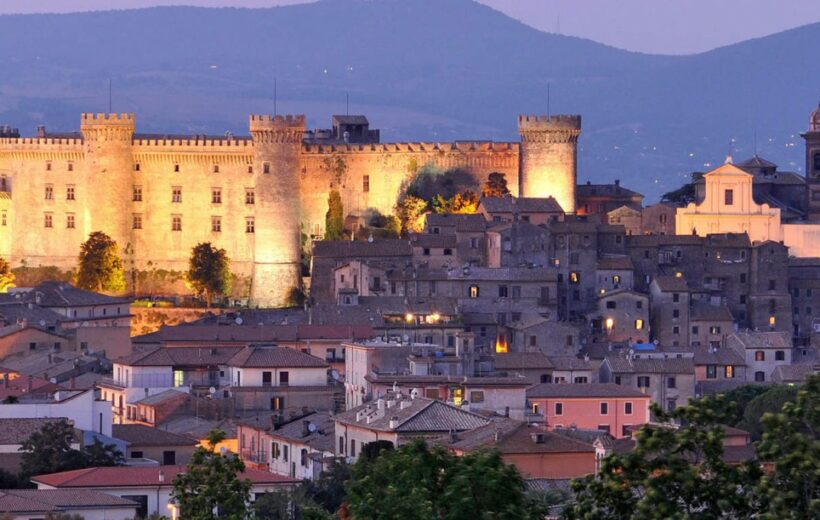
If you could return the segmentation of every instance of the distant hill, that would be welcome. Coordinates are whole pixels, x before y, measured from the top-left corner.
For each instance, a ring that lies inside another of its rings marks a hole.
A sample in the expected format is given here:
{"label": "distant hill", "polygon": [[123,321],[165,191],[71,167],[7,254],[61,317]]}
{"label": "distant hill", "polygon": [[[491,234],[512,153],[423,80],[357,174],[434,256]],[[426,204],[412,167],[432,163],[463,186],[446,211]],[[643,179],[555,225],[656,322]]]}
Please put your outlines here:
{"label": "distant hill", "polygon": [[266,9],[213,9],[177,7],[55,15],[0,16],[0,122],[16,126],[29,135],[38,123],[58,131],[77,128],[81,111],[107,111],[109,77],[114,85],[114,111],[136,111],[139,131],[247,133],[247,114],[273,111],[274,78],[277,82],[279,112],[306,112],[310,126],[327,126],[331,114],[345,111],[345,94],[349,92],[352,112],[365,112],[386,140],[516,139],[516,114],[546,112],[548,83],[552,113],[582,113],[584,124],[580,160],[580,181],[608,182],[616,178],[653,198],[685,181],[688,173],[722,161],[731,148],[737,158],[753,154],[755,132],[758,152],[788,170],[803,171],[803,150],[800,135],[820,94],[820,23],[692,56],[653,56],[619,50],[587,40],[540,32],[489,8],[466,0],[327,0],[312,4]]}

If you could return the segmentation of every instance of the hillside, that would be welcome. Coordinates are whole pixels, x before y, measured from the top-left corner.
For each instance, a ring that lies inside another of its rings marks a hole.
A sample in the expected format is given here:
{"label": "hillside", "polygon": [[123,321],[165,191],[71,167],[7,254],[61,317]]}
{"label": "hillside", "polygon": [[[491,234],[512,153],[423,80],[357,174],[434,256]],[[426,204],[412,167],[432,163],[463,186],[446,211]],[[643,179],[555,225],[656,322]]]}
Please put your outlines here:
{"label": "hillside", "polygon": [[724,159],[732,137],[736,156],[751,155],[756,126],[759,152],[788,170],[802,168],[802,144],[797,133],[805,128],[808,114],[817,101],[820,71],[816,66],[820,23],[690,57],[653,56],[627,52],[577,38],[543,33],[469,0],[326,0],[319,3],[267,9],[210,9],[181,7],[57,15],[0,16],[0,123],[12,124],[30,135],[37,124],[63,130],[77,128],[80,111],[106,111],[108,77],[114,80],[114,110],[137,112],[139,131],[247,132],[247,113],[272,111],[273,83],[277,78],[279,111],[307,113],[310,126],[327,125],[330,114],[344,111],[345,92],[350,94],[352,111],[366,113],[385,140],[514,139],[516,114],[546,111],[546,85],[551,84],[551,111],[583,113],[584,125],[580,161],[580,180],[607,181],[618,178],[651,197],[679,185],[688,172]]}

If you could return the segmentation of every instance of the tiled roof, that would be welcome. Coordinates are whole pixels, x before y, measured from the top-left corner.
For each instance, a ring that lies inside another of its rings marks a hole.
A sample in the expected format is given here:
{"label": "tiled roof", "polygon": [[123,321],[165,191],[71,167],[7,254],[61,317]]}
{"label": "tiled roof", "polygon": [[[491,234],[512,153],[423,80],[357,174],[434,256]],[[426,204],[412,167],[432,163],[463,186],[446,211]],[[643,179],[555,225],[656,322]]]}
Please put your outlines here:
{"label": "tiled roof", "polygon": [[0,511],[13,514],[40,513],[67,511],[79,509],[135,509],[138,505],[132,501],[109,494],[91,490],[39,489],[6,489],[0,491]]}
{"label": "tiled roof", "polygon": [[362,115],[332,115],[332,121],[337,124],[348,125],[369,125],[369,122],[366,116]]}
{"label": "tiled roof", "polygon": [[39,418],[4,418],[0,419],[0,445],[17,445],[23,443],[33,434],[40,431],[47,424],[60,421],[68,421],[68,418],[54,417],[41,417]]}
{"label": "tiled roof", "polygon": [[452,234],[417,234],[412,237],[411,241],[412,247],[431,248],[453,248],[457,247],[456,235]]}
{"label": "tiled roof", "polygon": [[673,276],[657,276],[654,281],[662,292],[688,292],[689,290],[685,278]]}
{"label": "tiled roof", "polygon": [[[386,404],[382,414],[377,414],[368,422],[363,416],[360,420],[356,419],[358,412],[366,410],[376,414],[377,402],[371,402],[352,409],[337,416],[335,421],[348,424],[353,424],[370,429],[382,431],[394,431],[400,433],[414,433],[464,431],[488,424],[489,420],[476,414],[465,411],[437,400],[418,397],[413,399],[404,396],[401,400],[407,403],[405,408],[401,408],[400,402],[388,408]],[[397,425],[393,428],[389,427],[391,420],[395,420]]]}
{"label": "tiled roof", "polygon": [[574,356],[548,356],[555,369],[560,370],[597,370],[600,363],[599,360],[579,358]]}
{"label": "tiled roof", "polygon": [[77,288],[65,282],[47,281],[35,286],[32,290],[25,293],[23,299],[29,302],[35,303],[44,307],[65,307],[122,304],[131,304],[131,299],[114,297]]}
{"label": "tiled roof", "polygon": [[776,169],[777,165],[755,154],[751,158],[735,164],[740,168],[745,169],[751,168],[755,169],[760,168],[771,168]]}
{"label": "tiled roof", "polygon": [[136,424],[116,424],[112,426],[112,437],[125,441],[132,446],[195,446],[199,442],[191,438],[148,426]]}
{"label": "tiled roof", "polygon": [[693,347],[694,353],[693,358],[695,365],[731,365],[738,366],[746,364],[743,357],[737,353],[733,348],[715,348],[704,346]]}
{"label": "tiled roof", "polygon": [[431,213],[426,216],[426,227],[449,227],[454,226],[457,232],[480,232],[485,230],[487,224],[482,214],[439,214]]}
{"label": "tiled roof", "polygon": [[508,419],[503,421],[493,422],[487,425],[457,434],[457,441],[450,444],[451,448],[467,451],[488,448],[494,448],[503,454],[540,453],[573,453],[594,452],[593,445],[553,432],[546,432],[542,428],[528,426],[526,422]]}
{"label": "tiled roof", "polygon": [[169,389],[154,395],[147,397],[135,402],[134,404],[142,404],[148,406],[154,406],[169,400],[183,397],[187,398],[190,394],[173,389]]}
{"label": "tiled roof", "polygon": [[725,321],[732,322],[733,318],[730,310],[724,305],[718,306],[710,305],[709,303],[700,301],[694,301],[690,310],[690,321]]}
{"label": "tiled roof", "polygon": [[466,280],[471,281],[503,281],[511,283],[517,281],[550,281],[557,280],[557,270],[553,268],[504,267],[490,268],[492,267],[466,267],[462,269],[453,269],[448,272],[450,279]]}
{"label": "tiled roof", "polygon": [[570,384],[542,383],[527,390],[527,398],[608,398],[631,397],[647,397],[645,394],[633,388],[610,383],[586,383]]}
{"label": "tiled roof", "polygon": [[[164,466],[140,467],[117,466],[111,467],[96,467],[35,476],[31,479],[34,483],[60,488],[151,487],[162,485],[170,487],[177,475],[186,471],[186,465],[165,465]],[[254,484],[296,484],[301,480],[265,471],[256,470],[248,468],[237,476],[243,479],[248,479]],[[162,472],[163,481],[159,480]]]}
{"label": "tiled roof", "polygon": [[589,183],[585,184],[579,184],[576,189],[576,197],[608,196],[631,197],[638,197],[643,199],[643,195],[619,185],[620,184],[594,184]]}
{"label": "tiled roof", "polygon": [[250,368],[274,368],[278,367],[287,368],[325,368],[329,365],[324,361],[316,357],[291,348],[267,346],[250,346],[242,349],[227,362],[231,366]]}
{"label": "tiled roof", "polygon": [[510,386],[528,386],[530,383],[523,377],[511,376],[507,377],[475,376],[474,377],[466,376],[434,375],[387,375],[367,374],[365,379],[373,383],[391,384],[395,383],[402,386],[411,386],[414,384],[428,384],[432,383],[449,384],[460,384],[473,387]]}
{"label": "tiled roof", "polygon": [[800,363],[802,364],[782,365],[776,366],[773,372],[773,379],[780,382],[787,383],[803,382],[807,377],[817,371],[813,365],[806,363]]}
{"label": "tiled roof", "polygon": [[500,371],[509,370],[534,369],[545,368],[552,368],[554,365],[544,353],[540,352],[511,352],[504,354],[498,354],[494,356],[494,360],[495,368]]}
{"label": "tiled roof", "polygon": [[536,314],[527,313],[522,315],[521,319],[508,323],[506,328],[516,330],[525,330],[534,326],[540,325],[551,321],[548,319]]}
{"label": "tiled roof", "polygon": [[364,241],[352,241],[348,240],[340,241],[317,241],[313,243],[313,258],[345,258],[347,259],[371,257],[386,257],[411,256],[412,252],[409,241],[397,239],[393,239],[379,240],[377,239],[372,242]]}
{"label": "tiled roof", "polygon": [[505,196],[506,197],[496,197],[482,198],[480,204],[489,213],[562,213],[563,211],[560,205],[553,197],[539,198],[533,198]]}
{"label": "tiled roof", "polygon": [[305,444],[318,451],[333,451],[334,447],[334,431],[335,419],[327,412],[317,412],[301,418],[283,425],[275,429],[269,429],[267,433],[271,436],[290,440]]}
{"label": "tiled roof", "polygon": [[48,325],[54,325],[68,319],[63,316],[49,309],[21,301],[25,293],[16,293],[13,295],[0,295],[0,322],[4,322],[9,325],[17,326],[17,324],[25,321],[28,326],[37,326],[42,322]]}
{"label": "tiled roof", "polygon": [[224,365],[244,347],[214,347],[204,346],[202,347],[163,347],[155,348],[142,352],[137,352],[113,361],[119,364],[133,366],[205,366]]}
{"label": "tiled roof", "polygon": [[656,234],[654,235],[630,235],[626,236],[626,242],[627,248],[642,247],[651,247],[681,245],[701,245],[705,242],[703,237],[691,235],[662,235]]}
{"label": "tiled roof", "polygon": [[194,341],[212,344],[222,342],[245,343],[258,343],[265,342],[334,339],[345,340],[370,338],[374,336],[373,327],[369,325],[317,325],[313,324],[287,325],[259,325],[253,321],[248,321],[246,325],[210,325],[191,324],[163,327],[158,331],[142,336],[133,337],[133,342],[137,344],[148,343],[192,342]]}
{"label": "tiled roof", "polygon": [[751,247],[751,242],[747,233],[721,233],[719,234],[710,234],[706,236],[705,241],[706,244],[713,247],[723,247],[746,248]]}
{"label": "tiled roof", "polygon": [[727,339],[727,344],[734,345],[750,350],[767,349],[791,349],[791,335],[787,332],[768,332],[746,331],[737,331],[729,335]]}
{"label": "tiled roof", "polygon": [[597,263],[597,270],[633,270],[634,266],[630,257],[625,255],[621,256],[613,256],[600,258]]}
{"label": "tiled roof", "polygon": [[614,373],[666,373],[689,374],[694,373],[694,363],[692,358],[688,358],[634,359],[628,359],[622,356],[608,356],[605,361],[609,363],[611,368]]}

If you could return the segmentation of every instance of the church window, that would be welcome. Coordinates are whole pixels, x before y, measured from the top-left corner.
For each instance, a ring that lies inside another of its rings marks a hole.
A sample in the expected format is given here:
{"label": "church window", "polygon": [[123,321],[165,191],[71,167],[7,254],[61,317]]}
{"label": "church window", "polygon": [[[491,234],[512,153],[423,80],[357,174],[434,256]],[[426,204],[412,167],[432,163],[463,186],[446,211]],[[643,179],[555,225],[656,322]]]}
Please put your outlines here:
{"label": "church window", "polygon": [[136,230],[142,229],[142,215],[140,214],[135,214],[133,215],[132,224],[132,228]]}
{"label": "church window", "polygon": [[251,188],[246,188],[245,193],[245,203],[248,204],[255,204],[255,194],[253,189]]}
{"label": "church window", "polygon": [[221,232],[221,216],[212,216],[211,219],[211,231],[214,232]]}
{"label": "church window", "polygon": [[70,213],[66,215],[66,228],[69,229],[74,229],[75,227],[75,215]]}
{"label": "church window", "polygon": [[254,233],[255,231],[255,222],[254,217],[246,217],[245,222],[246,226],[246,230],[245,228],[246,233]]}
{"label": "church window", "polygon": [[266,162],[264,163],[263,164],[263,173],[265,174],[269,174],[270,172],[270,163]]}
{"label": "church window", "polygon": [[75,186],[73,185],[67,185],[66,190],[66,200],[75,200]]}
{"label": "church window", "polygon": [[50,213],[45,213],[44,216],[44,227],[47,228],[52,228],[53,226],[53,215]]}
{"label": "church window", "polygon": [[45,186],[45,199],[48,200],[53,200],[53,185],[49,184]]}
{"label": "church window", "polygon": [[370,190],[370,179],[369,175],[364,175],[363,178],[363,192],[368,193]]}
{"label": "church window", "polygon": [[142,201],[142,186],[135,185],[134,187],[133,185],[133,195],[132,200],[136,202]]}
{"label": "church window", "polygon": [[216,188],[212,188],[212,204],[221,204],[221,188],[215,187]]}
{"label": "church window", "polygon": [[213,173],[218,173],[220,172],[219,165],[220,164],[214,164],[213,167]]}
{"label": "church window", "polygon": [[729,206],[733,205],[733,190],[731,189],[726,189],[724,192],[724,201],[725,205]]}
{"label": "church window", "polygon": [[172,202],[175,203],[181,203],[182,201],[182,188],[180,187],[172,187]]}
{"label": "church window", "polygon": [[182,225],[182,219],[181,215],[173,215],[172,218],[172,231],[181,231]]}

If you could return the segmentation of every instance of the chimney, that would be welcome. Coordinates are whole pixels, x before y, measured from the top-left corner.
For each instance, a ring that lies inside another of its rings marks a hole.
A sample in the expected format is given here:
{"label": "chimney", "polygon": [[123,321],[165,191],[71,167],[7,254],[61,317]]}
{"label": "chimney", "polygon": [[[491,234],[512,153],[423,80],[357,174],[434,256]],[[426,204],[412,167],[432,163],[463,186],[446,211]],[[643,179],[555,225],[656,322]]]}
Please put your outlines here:
{"label": "chimney", "polygon": [[44,138],[47,136],[46,127],[45,125],[38,125],[36,128],[36,137],[39,138]]}
{"label": "chimney", "polygon": [[615,179],[615,185],[616,187],[620,186],[620,181],[619,179]]}
{"label": "chimney", "polygon": [[302,434],[303,437],[306,437],[311,434],[310,429],[311,422],[308,420],[304,420],[302,421],[303,425]]}
{"label": "chimney", "polygon": [[397,428],[399,423],[398,416],[392,416],[389,422],[389,429],[393,429]]}
{"label": "chimney", "polygon": [[160,468],[158,475],[158,479],[159,483],[164,483],[165,481],[165,477],[164,472],[162,468]]}

